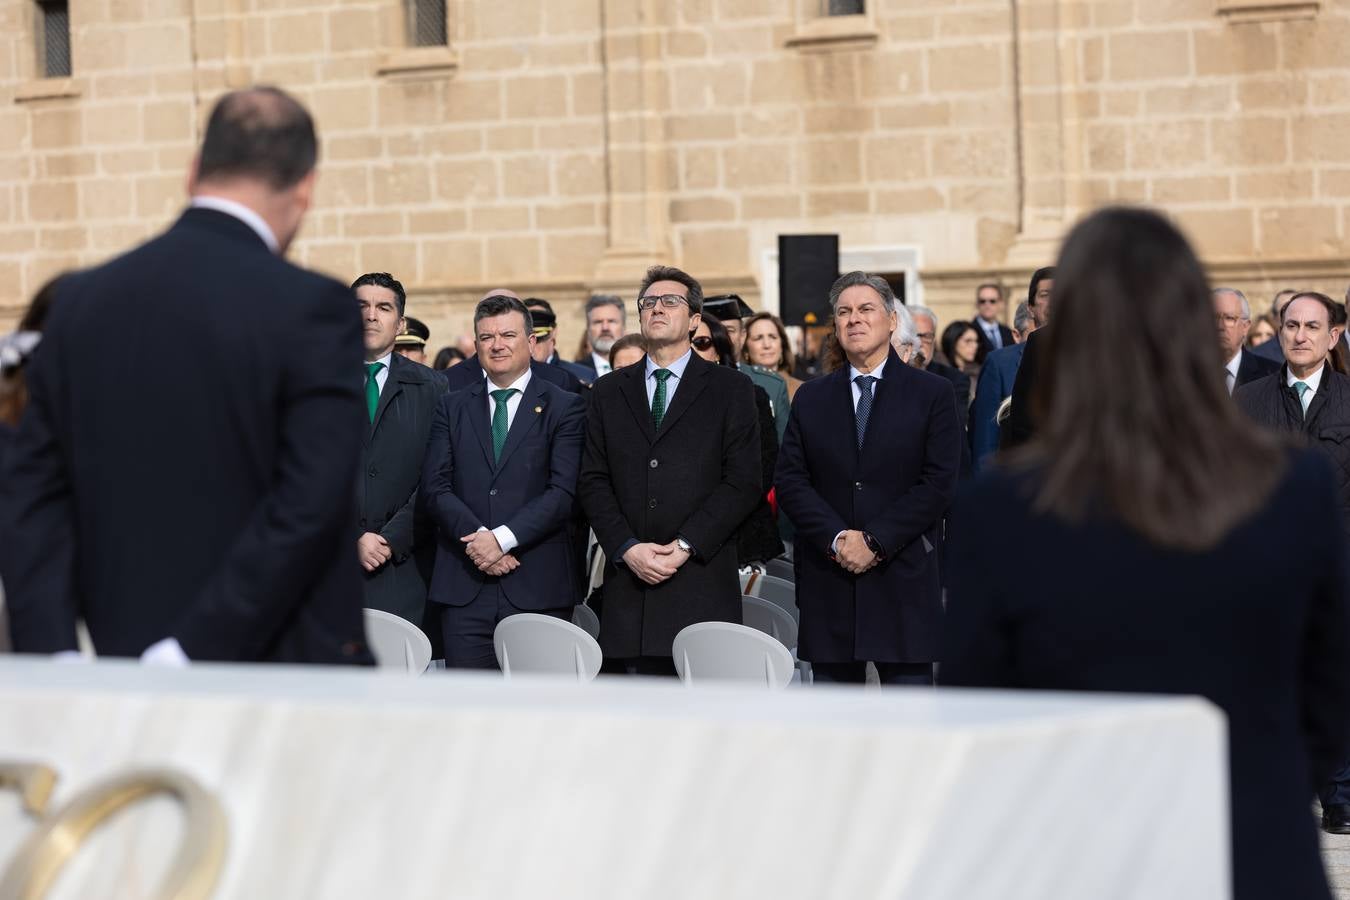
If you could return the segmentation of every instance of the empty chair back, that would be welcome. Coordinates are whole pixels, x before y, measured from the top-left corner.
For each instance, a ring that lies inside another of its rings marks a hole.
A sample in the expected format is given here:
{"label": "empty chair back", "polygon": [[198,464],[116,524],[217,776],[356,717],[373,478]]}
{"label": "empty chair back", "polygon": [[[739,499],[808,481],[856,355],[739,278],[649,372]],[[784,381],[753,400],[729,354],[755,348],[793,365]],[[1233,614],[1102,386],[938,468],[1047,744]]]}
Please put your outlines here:
{"label": "empty chair back", "polygon": [[418,626],[400,617],[384,611],[366,608],[364,612],[364,620],[369,646],[380,668],[402,669],[414,675],[419,675],[427,669],[431,659],[432,649],[430,641]]}
{"label": "empty chair back", "polygon": [[792,679],[794,664],[792,656],[782,643],[762,632],[746,626],[723,622],[705,622],[687,626],[676,635],[672,647],[675,666],[682,680],[687,684],[709,681],[738,681],[757,684],[772,689],[785,687]]}
{"label": "empty chair back", "polygon": [[590,681],[598,674],[603,658],[597,640],[578,626],[555,617],[531,613],[521,613],[503,619],[494,631],[494,648],[503,674],[508,678],[514,673],[570,675],[579,681]]}
{"label": "empty chair back", "polygon": [[795,583],[795,573],[792,561],[781,557],[770,560],[765,563],[765,573],[791,583]]}
{"label": "empty chair back", "polygon": [[796,597],[796,588],[793,583],[772,575],[766,574],[760,576],[754,583],[751,589],[743,592],[771,602],[787,611],[796,621],[800,620]]}
{"label": "empty chair back", "polygon": [[798,639],[798,623],[787,610],[763,598],[743,594],[742,602],[743,623],[776,639],[791,651],[795,651]]}
{"label": "empty chair back", "polygon": [[572,622],[598,641],[600,634],[600,624],[597,614],[588,606],[583,603],[574,607]]}

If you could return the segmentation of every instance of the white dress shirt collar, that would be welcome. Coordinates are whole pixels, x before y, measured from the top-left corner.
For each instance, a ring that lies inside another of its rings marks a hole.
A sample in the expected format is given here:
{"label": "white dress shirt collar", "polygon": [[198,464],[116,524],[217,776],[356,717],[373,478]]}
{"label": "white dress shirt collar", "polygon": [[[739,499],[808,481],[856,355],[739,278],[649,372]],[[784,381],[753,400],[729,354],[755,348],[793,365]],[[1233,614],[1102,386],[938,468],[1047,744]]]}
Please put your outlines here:
{"label": "white dress shirt collar", "polygon": [[[887,357],[871,372],[867,374],[880,380],[883,376],[883,372],[890,357]],[[849,369],[849,376],[850,382],[856,384],[855,379],[860,375],[865,374],[850,364]]]}
{"label": "white dress shirt collar", "polygon": [[598,375],[607,373],[612,370],[609,360],[606,356],[600,354],[592,351],[592,360],[595,368]]}
{"label": "white dress shirt collar", "polygon": [[393,352],[391,351],[379,359],[367,362],[366,365],[377,362],[382,364],[382,368],[376,373],[375,378],[378,389],[382,393],[388,377],[392,364],[392,360]]}
{"label": "white dress shirt collar", "polygon": [[1310,389],[1308,393],[1311,395],[1316,393],[1320,385],[1326,365],[1321,366],[1315,372],[1306,378],[1298,379],[1286,366],[1286,385],[1292,387],[1296,381],[1303,381],[1308,384]]}
{"label": "white dress shirt collar", "polygon": [[[522,395],[532,376],[532,370],[527,367],[525,371],[521,376],[506,387],[517,391],[518,395]],[[500,389],[491,379],[485,369],[484,374],[486,390],[489,392]]]}
{"label": "white dress shirt collar", "polygon": [[1224,367],[1227,373],[1226,379],[1228,392],[1232,394],[1235,387],[1243,351],[1240,347],[1237,352],[1228,362]]}
{"label": "white dress shirt collar", "polygon": [[204,208],[227,214],[241,221],[253,230],[274,255],[279,252],[279,242],[271,229],[259,214],[245,205],[224,198],[208,195],[198,195],[191,198],[190,204],[191,208]]}

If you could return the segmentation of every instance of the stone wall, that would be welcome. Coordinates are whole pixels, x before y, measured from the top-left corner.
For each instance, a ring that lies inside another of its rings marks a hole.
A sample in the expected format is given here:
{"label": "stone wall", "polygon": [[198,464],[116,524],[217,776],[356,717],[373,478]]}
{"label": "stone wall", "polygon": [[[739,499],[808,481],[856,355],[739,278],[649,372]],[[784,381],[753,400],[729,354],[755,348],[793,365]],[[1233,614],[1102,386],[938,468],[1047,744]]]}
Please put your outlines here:
{"label": "stone wall", "polygon": [[1021,292],[1030,269],[1053,260],[1057,238],[1082,211],[1113,200],[1157,204],[1177,216],[1220,280],[1247,288],[1257,301],[1285,283],[1342,293],[1350,276],[1342,251],[1350,193],[1350,72],[1340,61],[1350,28],[1347,0],[1251,4],[1243,0],[872,0],[864,17],[820,18],[818,0],[449,0],[449,47],[407,48],[399,0],[91,0],[71,4],[74,71],[70,79],[35,79],[33,0],[0,1],[0,328],[50,273],[103,260],[168,224],[180,208],[190,159],[212,101],[228,88],[269,81],[294,92],[314,110],[324,139],[318,200],[292,256],[346,281],[366,270],[390,270],[411,289],[411,312],[429,321],[437,346],[467,327],[472,301],[490,286],[508,286],[560,302],[565,350],[580,333],[580,301],[594,288],[633,295],[645,264],[674,260],[716,289],[738,289],[754,304],[776,304],[773,258],[779,233],[837,232],[848,264],[912,271],[913,291],[948,319],[969,313],[975,285],[993,275]]}

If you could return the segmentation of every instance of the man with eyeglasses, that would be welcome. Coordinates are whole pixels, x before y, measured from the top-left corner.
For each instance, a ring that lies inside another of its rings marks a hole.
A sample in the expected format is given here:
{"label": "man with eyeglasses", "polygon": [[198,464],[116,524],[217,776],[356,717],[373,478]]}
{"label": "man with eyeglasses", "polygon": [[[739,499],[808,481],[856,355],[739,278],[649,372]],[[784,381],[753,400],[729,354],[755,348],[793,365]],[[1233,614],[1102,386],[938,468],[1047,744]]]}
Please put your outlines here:
{"label": "man with eyeglasses", "polygon": [[703,297],[699,282],[676,267],[654,266],[647,272],[638,294],[640,329],[649,349],[643,363],[616,370],[594,384],[577,494],[606,557],[600,642],[606,656],[630,673],[673,675],[672,641],[681,628],[703,621],[742,621],[735,532],[762,497],[759,424],[752,382],[732,369],[707,362],[691,350],[690,336],[701,316]]}
{"label": "man with eyeglasses", "polygon": [[978,286],[976,300],[977,314],[974,320],[980,342],[983,346],[985,355],[999,349],[1012,346],[1015,342],[1015,338],[1011,330],[1001,322],[1004,311],[1005,299],[1002,285],[991,281]]}
{"label": "man with eyeglasses", "polygon": [[1249,301],[1241,291],[1235,288],[1221,287],[1212,291],[1219,342],[1225,362],[1224,371],[1227,389],[1231,396],[1235,388],[1272,374],[1280,368],[1279,363],[1242,350],[1251,324]]}

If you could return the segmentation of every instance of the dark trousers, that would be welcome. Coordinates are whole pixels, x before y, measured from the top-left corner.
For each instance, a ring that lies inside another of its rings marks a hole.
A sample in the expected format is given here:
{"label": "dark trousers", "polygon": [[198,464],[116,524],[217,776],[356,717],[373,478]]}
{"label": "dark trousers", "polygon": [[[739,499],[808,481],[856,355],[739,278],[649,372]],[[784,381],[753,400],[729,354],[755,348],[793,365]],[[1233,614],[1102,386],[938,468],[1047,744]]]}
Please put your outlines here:
{"label": "dark trousers", "polygon": [[1324,808],[1331,805],[1350,805],[1350,763],[1336,773],[1320,793],[1321,802]]}
{"label": "dark trousers", "polygon": [[[930,686],[934,684],[932,663],[897,663],[877,662],[875,663],[881,685],[897,685]],[[814,683],[831,683],[864,684],[866,679],[866,661],[854,661],[843,663],[810,663]]]}
{"label": "dark trousers", "polygon": [[499,669],[493,639],[496,626],[503,618],[523,612],[532,612],[570,620],[572,607],[538,610],[523,610],[512,605],[502,592],[498,584],[487,584],[466,606],[441,605],[440,620],[447,669]]}

